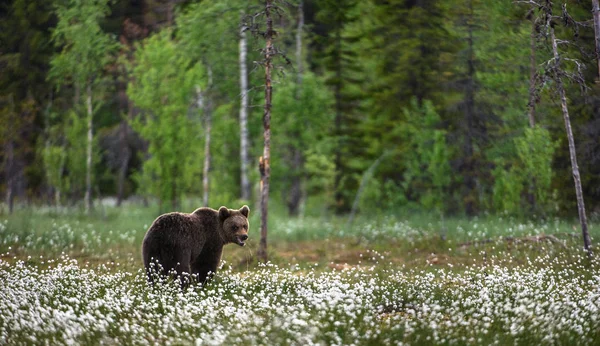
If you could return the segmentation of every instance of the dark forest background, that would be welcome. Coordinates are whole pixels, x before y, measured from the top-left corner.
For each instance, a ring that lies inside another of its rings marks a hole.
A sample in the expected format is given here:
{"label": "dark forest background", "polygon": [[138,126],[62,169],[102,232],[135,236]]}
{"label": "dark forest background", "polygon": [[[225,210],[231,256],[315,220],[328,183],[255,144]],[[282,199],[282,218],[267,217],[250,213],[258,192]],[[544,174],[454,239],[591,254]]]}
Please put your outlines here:
{"label": "dark forest background", "polygon": [[[362,211],[433,211],[440,215],[480,215],[484,213],[506,213],[522,216],[575,216],[577,207],[560,99],[549,73],[553,51],[539,9],[526,2],[465,0],[432,1],[406,0],[305,0],[279,4],[281,11],[275,17],[277,52],[273,90],[271,199],[294,215],[325,210],[348,214],[353,208]],[[259,187],[258,159],[262,152],[262,123],[264,79],[261,50],[265,45],[260,33],[262,3],[256,1],[106,0],[10,0],[0,3],[0,192],[4,195],[3,212],[20,205],[94,206],[90,201],[114,195],[118,204],[129,198],[158,203],[162,211],[175,209],[191,198],[214,207],[241,201],[255,203]],[[585,203],[592,220],[600,219],[600,99],[590,0],[555,3],[553,25],[558,39]]]}

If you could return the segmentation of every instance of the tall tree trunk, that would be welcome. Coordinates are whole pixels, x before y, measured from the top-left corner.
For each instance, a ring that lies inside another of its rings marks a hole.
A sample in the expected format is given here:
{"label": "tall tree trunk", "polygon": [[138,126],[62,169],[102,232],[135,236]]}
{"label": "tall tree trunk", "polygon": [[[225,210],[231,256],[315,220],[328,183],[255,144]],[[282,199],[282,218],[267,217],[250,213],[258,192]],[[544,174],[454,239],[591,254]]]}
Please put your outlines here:
{"label": "tall tree trunk", "polygon": [[14,182],[15,178],[14,165],[14,141],[10,138],[5,145],[5,165],[6,187],[6,192],[5,201],[8,207],[9,214],[12,214],[14,207]]}
{"label": "tall tree trunk", "polygon": [[554,77],[561,100],[561,105],[568,142],[572,171],[575,187],[579,218],[582,230],[582,235],[585,249],[589,257],[592,257],[591,246],[591,241],[589,235],[585,207],[582,190],[579,170],[577,161],[575,144],[571,127],[565,90],[559,72],[561,68],[560,63],[560,57],[557,46],[557,43],[553,27],[548,23],[551,37],[554,60]]}
{"label": "tall tree trunk", "polygon": [[[291,167],[293,172],[292,175],[291,185],[287,202],[288,210],[289,215],[295,216],[299,215],[300,205],[303,195],[302,187],[304,166],[303,144],[301,140],[301,133],[295,133],[295,135],[300,141],[298,144],[291,147]],[[302,85],[303,75],[302,36],[304,23],[303,4],[301,0],[298,6],[298,22],[296,34],[296,62],[297,78],[296,99],[299,99],[302,92]],[[302,129],[294,129],[299,132]]]}
{"label": "tall tree trunk", "polygon": [[592,10],[594,22],[595,40],[596,55],[598,68],[599,78],[599,82],[600,80],[600,8],[599,1],[597,0],[592,0],[593,8]]}
{"label": "tall tree trunk", "polygon": [[172,167],[172,178],[173,176],[171,183],[171,206],[172,210],[176,210],[179,209],[178,188],[178,186],[176,177],[178,177],[179,173],[177,167]]}
{"label": "tall tree trunk", "polygon": [[[535,114],[537,98],[536,81],[537,77],[536,54],[536,17],[533,13],[534,9],[532,9],[531,18],[530,50],[530,61],[529,92],[529,99],[527,107],[527,113],[530,127],[534,128],[536,124],[535,121]],[[526,196],[529,205],[533,211],[535,211],[536,205],[535,191],[536,187],[536,182],[534,177],[530,182],[529,190]]]}
{"label": "tall tree trunk", "polygon": [[249,159],[248,158],[249,145],[248,124],[248,83],[247,60],[247,40],[246,27],[242,27],[240,34],[239,51],[240,81],[240,89],[241,97],[239,118],[240,124],[240,157],[241,177],[241,199],[248,201],[251,199],[251,187],[248,176]]}
{"label": "tall tree trunk", "polygon": [[[44,112],[44,133],[45,137],[44,148],[45,152],[48,152],[51,144],[50,137],[50,114],[52,106],[53,98],[53,94],[51,89],[50,91],[48,101],[46,108]],[[50,185],[48,178],[49,174],[47,169],[46,175],[47,185],[48,183],[46,197],[48,200],[48,204],[51,205],[51,198],[53,189],[57,188]]]}
{"label": "tall tree trunk", "polygon": [[127,176],[128,167],[131,156],[131,150],[128,144],[128,122],[126,119],[122,119],[120,124],[119,135],[119,140],[121,149],[120,158],[120,164],[118,176],[117,187],[117,201],[116,205],[120,207],[124,198],[124,191],[125,183]]}
{"label": "tall tree trunk", "polygon": [[210,151],[211,133],[211,113],[207,106],[204,111],[205,129],[205,140],[204,155],[203,178],[203,205],[208,208],[209,205],[209,175],[211,155]]}
{"label": "tall tree trunk", "polygon": [[[298,7],[298,22],[296,34],[296,59],[297,79],[297,83],[299,86],[302,84],[303,70],[303,56],[302,47],[303,49],[302,39],[304,23],[303,2],[304,1],[300,0]],[[300,88],[297,89],[300,90]]]}
{"label": "tall tree trunk", "polygon": [[259,161],[259,169],[261,177],[261,196],[260,200],[261,218],[261,237],[257,254],[258,259],[263,262],[267,262],[267,233],[269,185],[270,175],[270,149],[271,131],[270,127],[271,113],[272,87],[271,75],[272,63],[272,58],[274,54],[273,39],[274,34],[273,27],[273,20],[271,14],[272,0],[266,0],[265,12],[266,26],[266,31],[264,35],[266,42],[266,46],[264,51],[265,57],[265,102],[263,119],[264,143],[263,155]]}
{"label": "tall tree trunk", "polygon": [[209,204],[209,176],[211,156],[210,146],[211,140],[212,116],[212,103],[208,91],[212,86],[212,69],[208,66],[208,81],[207,88],[204,92],[197,86],[198,102],[198,108],[203,110],[204,116],[205,139],[204,154],[203,177],[203,205],[208,208]]}
{"label": "tall tree trunk", "polygon": [[338,212],[340,212],[345,209],[345,201],[341,186],[342,178],[342,154],[341,149],[343,145],[341,140],[343,110],[342,109],[342,86],[341,82],[342,78],[342,45],[341,28],[338,28],[335,33],[335,48],[336,71],[335,69],[336,81],[334,86],[335,108],[334,129],[334,133],[336,137],[336,147],[334,155],[335,176],[334,179],[334,194],[335,206]]}
{"label": "tall tree trunk", "polygon": [[473,29],[472,25],[473,17],[473,5],[471,0],[469,4],[470,15],[469,24],[467,24],[468,32],[468,58],[467,56],[468,71],[465,100],[465,132],[464,153],[465,159],[464,170],[465,194],[464,201],[466,214],[469,216],[474,216],[476,212],[475,207],[475,191],[476,185],[474,167],[475,169],[474,160],[473,136],[474,118],[474,110],[475,106],[474,95],[475,91],[474,80],[475,79]]}
{"label": "tall tree trunk", "polygon": [[537,96],[536,87],[537,66],[536,65],[536,18],[532,13],[531,18],[532,25],[530,39],[530,70],[529,91],[528,114],[529,124],[531,128],[535,128],[535,116],[536,100]]}
{"label": "tall tree trunk", "polygon": [[87,138],[87,144],[86,167],[86,188],[84,201],[85,205],[85,213],[88,214],[90,213],[92,206],[92,183],[91,179],[92,169],[92,155],[93,133],[93,125],[92,94],[91,81],[89,81],[87,85],[87,95],[86,100],[88,121]]}

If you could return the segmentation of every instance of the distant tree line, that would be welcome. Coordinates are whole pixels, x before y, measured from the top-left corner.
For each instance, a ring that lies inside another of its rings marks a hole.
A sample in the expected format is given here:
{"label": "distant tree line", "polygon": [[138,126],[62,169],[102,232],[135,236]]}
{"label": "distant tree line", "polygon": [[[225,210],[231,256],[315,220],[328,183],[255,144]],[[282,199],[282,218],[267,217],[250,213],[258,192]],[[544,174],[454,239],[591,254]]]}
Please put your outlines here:
{"label": "distant tree line", "polygon": [[[291,215],[299,215],[312,205],[342,213],[359,210],[429,210],[441,215],[462,214],[473,216],[486,212],[506,212],[516,215],[575,215],[578,211],[557,78],[552,78],[553,42],[558,42],[563,72],[563,87],[571,123],[583,198],[592,217],[600,214],[600,98],[591,0],[551,4],[554,15],[547,23],[541,20],[546,10],[533,1],[302,0],[283,3],[273,15],[277,54],[282,58],[272,62],[272,106],[269,162],[271,198],[286,206]],[[264,68],[264,16],[255,16],[265,7],[261,1],[107,0],[9,0],[0,4],[0,165],[0,186],[5,208],[11,211],[15,202],[92,207],[93,197],[116,196],[119,202],[132,195],[160,201],[161,210],[178,209],[184,197],[204,196],[201,203],[216,206],[238,200],[257,202],[260,188],[259,158],[263,156]],[[551,24],[557,40],[552,41],[547,26]]]}

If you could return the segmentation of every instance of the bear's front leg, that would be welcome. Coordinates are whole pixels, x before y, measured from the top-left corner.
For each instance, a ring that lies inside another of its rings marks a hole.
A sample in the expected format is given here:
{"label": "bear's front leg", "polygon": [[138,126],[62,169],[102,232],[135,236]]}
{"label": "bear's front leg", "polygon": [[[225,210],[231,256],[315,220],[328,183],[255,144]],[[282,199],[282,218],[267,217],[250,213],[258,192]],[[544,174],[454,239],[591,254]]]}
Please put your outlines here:
{"label": "bear's front leg", "polygon": [[196,277],[198,282],[203,283],[207,282],[216,272],[219,263],[221,258],[222,250],[215,253],[208,254],[206,253],[201,253],[196,259],[191,262],[191,268],[192,274]]}

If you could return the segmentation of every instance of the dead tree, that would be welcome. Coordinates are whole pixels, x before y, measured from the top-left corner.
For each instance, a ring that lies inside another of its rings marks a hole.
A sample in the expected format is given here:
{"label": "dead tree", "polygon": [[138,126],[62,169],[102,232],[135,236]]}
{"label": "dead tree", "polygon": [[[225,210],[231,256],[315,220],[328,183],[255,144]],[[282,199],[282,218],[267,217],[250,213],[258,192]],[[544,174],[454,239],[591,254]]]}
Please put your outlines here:
{"label": "dead tree", "polygon": [[[586,88],[582,73],[583,65],[578,61],[574,59],[562,57],[558,48],[562,44],[570,44],[571,42],[557,39],[555,33],[554,26],[558,23],[564,23],[577,31],[581,24],[575,21],[568,13],[563,3],[561,15],[556,17],[553,13],[553,5],[551,0],[535,1],[531,0],[529,1],[517,1],[520,3],[526,3],[534,6],[539,9],[542,34],[551,45],[552,58],[544,64],[546,75],[540,79],[542,83],[546,82],[548,79],[554,82],[555,88],[561,102],[561,108],[568,142],[571,165],[575,188],[578,212],[582,233],[584,248],[590,258],[592,256],[590,235],[589,237],[586,213],[581,184],[581,180],[577,160],[575,143],[570,121],[567,98],[563,82],[565,78],[578,84],[582,89]],[[575,72],[570,72],[565,68],[563,62],[567,62],[575,66]]]}
{"label": "dead tree", "polygon": [[595,37],[596,58],[598,66],[599,82],[600,80],[600,6],[598,0],[592,0],[592,11],[594,23],[594,27]]}
{"label": "dead tree", "polygon": [[[263,118],[263,154],[259,159],[260,185],[260,200],[261,222],[260,230],[261,236],[257,256],[259,261],[267,262],[268,201],[269,195],[270,169],[271,129],[271,113],[273,89],[272,86],[272,76],[274,69],[273,61],[276,56],[282,56],[289,65],[289,59],[280,51],[276,47],[273,43],[278,33],[274,30],[273,17],[276,16],[282,17],[282,11],[280,7],[275,4],[275,0],[265,0],[264,10],[246,18],[250,22],[245,24],[254,35],[264,38],[265,42],[265,48],[261,50],[264,58],[259,64],[263,65],[265,72],[265,100]],[[256,22],[260,18],[265,18],[263,23]],[[264,26],[264,31],[260,28]]]}

